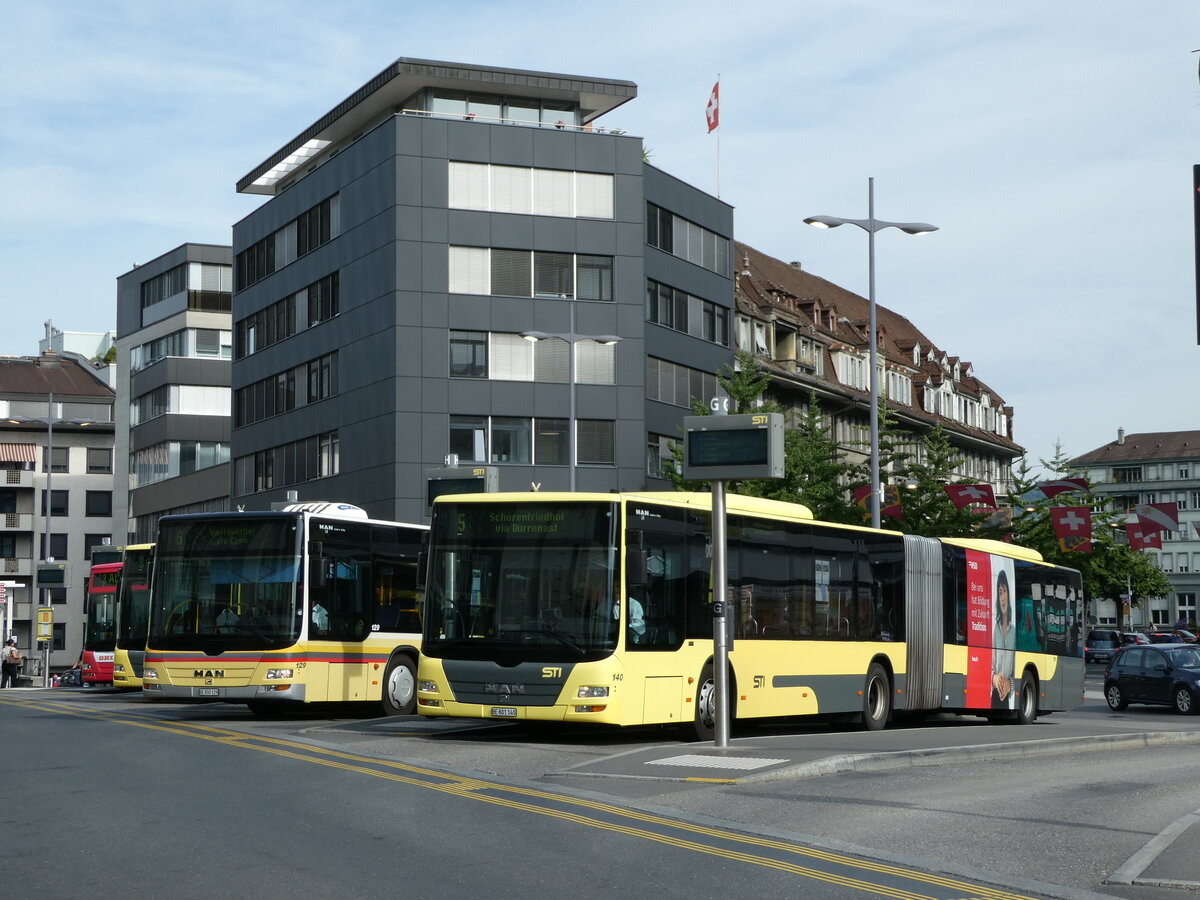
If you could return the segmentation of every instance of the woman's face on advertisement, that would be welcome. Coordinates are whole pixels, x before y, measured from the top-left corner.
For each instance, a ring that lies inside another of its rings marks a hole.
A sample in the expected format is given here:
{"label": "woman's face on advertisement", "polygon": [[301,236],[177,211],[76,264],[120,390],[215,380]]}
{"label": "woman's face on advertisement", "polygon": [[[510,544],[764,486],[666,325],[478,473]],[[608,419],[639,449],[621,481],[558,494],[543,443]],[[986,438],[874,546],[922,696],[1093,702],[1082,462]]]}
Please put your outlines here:
{"label": "woman's face on advertisement", "polygon": [[1000,583],[997,588],[997,601],[999,605],[1000,613],[1003,622],[1007,624],[1009,617],[1009,613],[1010,607],[1008,586],[1004,583]]}

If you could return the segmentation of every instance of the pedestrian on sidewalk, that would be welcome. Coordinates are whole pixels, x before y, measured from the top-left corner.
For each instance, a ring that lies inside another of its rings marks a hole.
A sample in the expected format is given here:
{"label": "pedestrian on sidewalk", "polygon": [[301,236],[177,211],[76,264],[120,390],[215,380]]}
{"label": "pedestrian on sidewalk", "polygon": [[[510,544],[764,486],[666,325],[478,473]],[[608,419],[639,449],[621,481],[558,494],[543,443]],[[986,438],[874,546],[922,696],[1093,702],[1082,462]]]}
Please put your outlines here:
{"label": "pedestrian on sidewalk", "polygon": [[16,680],[23,657],[17,648],[15,639],[9,638],[0,652],[0,688],[16,687]]}

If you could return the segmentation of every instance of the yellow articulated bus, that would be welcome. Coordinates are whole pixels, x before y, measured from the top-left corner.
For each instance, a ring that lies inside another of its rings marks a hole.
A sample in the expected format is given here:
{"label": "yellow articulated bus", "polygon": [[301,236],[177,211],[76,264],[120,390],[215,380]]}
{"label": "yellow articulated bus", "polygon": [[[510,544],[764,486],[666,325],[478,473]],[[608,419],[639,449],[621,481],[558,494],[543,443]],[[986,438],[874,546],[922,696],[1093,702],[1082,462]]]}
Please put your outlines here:
{"label": "yellow articulated bus", "polygon": [[124,551],[121,575],[117,597],[116,637],[114,654],[112,682],[114,686],[128,690],[142,689],[142,677],[148,628],[150,572],[154,556],[154,543],[127,546]]}
{"label": "yellow articulated bus", "polygon": [[427,527],[369,519],[364,511],[347,503],[314,502],[293,504],[279,511],[216,513],[167,516],[160,519],[152,586],[151,618],[143,687],[147,699],[215,700],[246,704],[258,714],[291,705],[330,702],[378,703],[386,714],[411,714],[415,706],[415,680],[420,634],[416,581],[417,558]]}
{"label": "yellow articulated bus", "polygon": [[[424,634],[417,688],[418,712],[423,715],[617,725],[678,724],[690,738],[710,739],[714,729],[711,497],[705,493],[485,494],[439,497],[434,506],[424,571]],[[727,498],[727,623],[730,629],[731,713],[737,719],[827,715],[858,718],[869,729],[883,728],[894,713],[954,712],[1029,724],[1041,712],[1073,708],[1082,702],[1084,665],[1078,649],[1083,590],[1079,572],[1046,564],[1036,552],[996,541],[927,538],[815,521],[803,506],[732,495]]]}

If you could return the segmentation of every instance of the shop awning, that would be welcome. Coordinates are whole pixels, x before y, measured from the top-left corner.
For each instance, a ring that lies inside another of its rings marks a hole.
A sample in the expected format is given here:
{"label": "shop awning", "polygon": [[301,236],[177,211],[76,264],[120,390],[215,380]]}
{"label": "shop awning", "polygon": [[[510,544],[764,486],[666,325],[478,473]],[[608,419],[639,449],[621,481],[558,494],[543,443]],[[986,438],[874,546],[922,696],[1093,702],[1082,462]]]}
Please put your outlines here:
{"label": "shop awning", "polygon": [[0,462],[27,462],[32,463],[36,461],[36,445],[27,443],[0,443]]}

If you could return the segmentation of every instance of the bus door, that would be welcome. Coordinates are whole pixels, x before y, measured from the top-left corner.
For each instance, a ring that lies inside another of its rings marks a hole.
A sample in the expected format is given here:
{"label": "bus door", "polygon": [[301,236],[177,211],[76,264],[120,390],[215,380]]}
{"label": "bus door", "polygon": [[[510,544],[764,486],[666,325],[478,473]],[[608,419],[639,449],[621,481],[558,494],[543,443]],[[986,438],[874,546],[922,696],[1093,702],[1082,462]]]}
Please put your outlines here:
{"label": "bus door", "polygon": [[370,555],[367,549],[324,542],[319,566],[324,576],[310,586],[309,637],[314,642],[311,664],[325,672],[326,695],[322,697],[316,672],[310,672],[310,689],[315,689],[318,696],[312,699],[335,701],[364,700],[367,696],[369,664],[364,655],[364,641],[371,632],[373,598]]}

